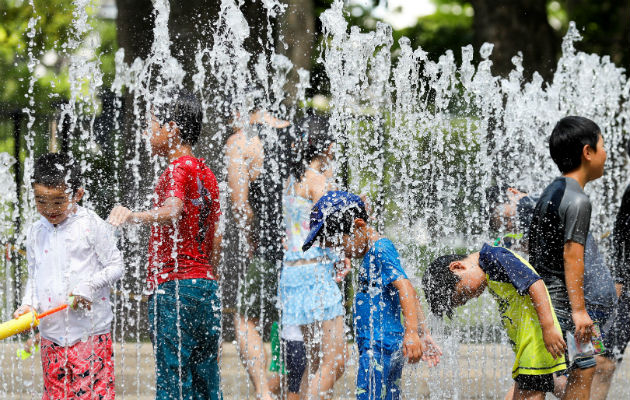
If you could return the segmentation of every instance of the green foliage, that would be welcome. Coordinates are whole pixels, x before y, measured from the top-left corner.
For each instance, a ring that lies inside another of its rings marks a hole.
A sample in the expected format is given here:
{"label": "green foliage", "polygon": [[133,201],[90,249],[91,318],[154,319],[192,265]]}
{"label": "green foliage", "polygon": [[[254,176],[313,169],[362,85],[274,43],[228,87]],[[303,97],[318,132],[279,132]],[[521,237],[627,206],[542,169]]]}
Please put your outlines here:
{"label": "green foliage", "polygon": [[461,55],[460,48],[473,42],[473,36],[471,8],[468,5],[467,8],[463,8],[461,12],[455,13],[451,11],[442,11],[441,8],[434,14],[418,18],[418,23],[414,26],[394,31],[394,38],[396,42],[404,36],[410,39],[413,48],[420,47],[429,54],[430,59],[436,59],[448,49],[452,49],[456,57],[460,62]]}
{"label": "green foliage", "polygon": [[[35,14],[29,2],[16,0],[0,0],[0,77],[0,111],[9,112],[27,107],[29,99],[28,91],[31,74],[28,67],[29,59],[29,22],[33,17],[37,18],[33,39],[32,54],[36,61],[33,90],[34,102],[34,111],[39,114],[50,114],[57,103],[67,100],[69,96],[67,41],[72,32],[73,4],[71,0],[34,0]],[[115,72],[114,53],[116,49],[116,31],[114,21],[96,20],[94,27],[101,37],[101,45],[96,54],[102,54],[101,61],[106,86],[110,86]]]}

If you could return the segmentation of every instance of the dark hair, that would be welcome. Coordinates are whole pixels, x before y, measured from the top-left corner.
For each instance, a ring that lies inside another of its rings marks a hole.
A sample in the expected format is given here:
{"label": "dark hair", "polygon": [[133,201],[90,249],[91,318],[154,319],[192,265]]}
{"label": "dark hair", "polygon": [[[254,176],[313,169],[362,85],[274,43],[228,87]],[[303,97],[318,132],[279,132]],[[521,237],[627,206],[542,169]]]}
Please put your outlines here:
{"label": "dark hair", "polygon": [[58,153],[48,153],[42,155],[35,160],[34,165],[34,170],[31,179],[31,185],[40,184],[49,187],[70,187],[74,193],[81,187],[81,183],[78,163],[66,154]]}
{"label": "dark hair", "polygon": [[558,167],[561,173],[568,173],[578,168],[581,164],[583,148],[587,144],[597,152],[597,144],[601,131],[597,124],[591,120],[583,117],[575,116],[568,116],[558,121],[553,130],[549,142],[549,149],[551,157]]}
{"label": "dark hair", "polygon": [[194,94],[185,90],[179,90],[172,95],[172,101],[166,103],[161,107],[156,107],[155,113],[164,124],[172,121],[176,123],[180,132],[180,138],[184,143],[192,146],[196,144],[201,133],[202,121],[202,108],[201,103]]}
{"label": "dark hair", "polygon": [[449,267],[452,262],[463,260],[468,256],[465,255],[452,254],[439,257],[431,263],[423,275],[422,280],[423,289],[430,308],[432,313],[441,318],[445,314],[452,319],[453,307],[453,298],[456,284],[460,281],[460,277],[451,271]]}
{"label": "dark hair", "polygon": [[330,126],[328,117],[312,113],[302,118],[296,125],[295,156],[291,166],[291,173],[297,180],[301,179],[310,163],[318,156],[323,155],[334,141],[334,137],[329,131]]}
{"label": "dark hair", "polygon": [[354,224],[354,220],[358,218],[368,221],[368,216],[364,206],[362,207],[356,204],[354,204],[341,211],[335,212],[325,217],[320,236],[323,238],[332,237],[340,234],[345,235],[349,235],[352,231]]}

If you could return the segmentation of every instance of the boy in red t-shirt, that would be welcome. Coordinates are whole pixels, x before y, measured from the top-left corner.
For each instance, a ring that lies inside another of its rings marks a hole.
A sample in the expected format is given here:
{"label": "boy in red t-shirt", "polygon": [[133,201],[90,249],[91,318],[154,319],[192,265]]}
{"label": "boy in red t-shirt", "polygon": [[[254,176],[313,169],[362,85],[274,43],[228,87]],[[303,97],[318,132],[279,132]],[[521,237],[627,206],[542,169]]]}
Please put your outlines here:
{"label": "boy in red t-shirt", "polygon": [[154,193],[154,208],[146,211],[132,211],[122,206],[115,206],[107,220],[115,227],[125,223],[141,223],[151,225],[147,284],[151,294],[148,307],[151,335],[156,355],[156,399],[180,398],[180,384],[182,398],[221,398],[218,360],[221,312],[215,268],[219,260],[221,235],[217,234],[218,219],[220,214],[218,185],[215,177],[203,159],[194,158],[191,147],[196,143],[201,131],[201,103],[191,94],[180,91],[164,109],[155,109],[152,114],[148,134],[153,155],[168,157],[169,165],[160,177]]}

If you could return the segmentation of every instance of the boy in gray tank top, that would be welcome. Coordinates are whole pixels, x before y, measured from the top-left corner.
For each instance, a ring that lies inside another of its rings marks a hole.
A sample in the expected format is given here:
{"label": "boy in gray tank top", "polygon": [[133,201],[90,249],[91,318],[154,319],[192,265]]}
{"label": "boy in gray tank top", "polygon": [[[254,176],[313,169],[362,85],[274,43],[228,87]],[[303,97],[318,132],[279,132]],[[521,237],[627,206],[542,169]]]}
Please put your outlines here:
{"label": "boy in gray tank top", "polygon": [[[556,124],[549,141],[550,154],[563,176],[557,178],[543,191],[533,213],[529,233],[529,243],[530,261],[546,284],[564,336],[569,332],[573,333],[577,341],[585,344],[591,340],[593,333],[593,322],[586,310],[584,294],[584,265],[585,247],[590,224],[591,204],[583,189],[587,183],[601,177],[603,173],[606,156],[600,129],[594,122],[582,117],[571,116],[563,118]],[[588,398],[595,370],[595,361],[593,356],[577,360],[569,369],[569,377],[566,389],[566,398]]]}

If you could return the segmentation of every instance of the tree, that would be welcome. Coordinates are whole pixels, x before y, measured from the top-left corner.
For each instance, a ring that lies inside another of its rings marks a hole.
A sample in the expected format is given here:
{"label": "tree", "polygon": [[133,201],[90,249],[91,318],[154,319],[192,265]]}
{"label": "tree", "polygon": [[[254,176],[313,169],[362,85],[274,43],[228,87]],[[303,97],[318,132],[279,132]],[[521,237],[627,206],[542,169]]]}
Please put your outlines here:
{"label": "tree", "polygon": [[564,0],[563,3],[569,20],[575,21],[581,31],[583,39],[577,46],[584,51],[592,52],[602,55],[609,55],[618,66],[630,68],[630,3],[626,0],[600,0],[595,2],[587,0]]}
{"label": "tree", "polygon": [[547,0],[470,0],[474,10],[473,26],[476,48],[486,41],[494,44],[494,50],[492,56],[494,73],[505,75],[513,69],[512,58],[519,50],[523,53],[525,71],[530,74],[534,71],[538,71],[544,78],[551,78],[556,61],[559,44],[558,38],[547,19]]}

